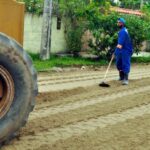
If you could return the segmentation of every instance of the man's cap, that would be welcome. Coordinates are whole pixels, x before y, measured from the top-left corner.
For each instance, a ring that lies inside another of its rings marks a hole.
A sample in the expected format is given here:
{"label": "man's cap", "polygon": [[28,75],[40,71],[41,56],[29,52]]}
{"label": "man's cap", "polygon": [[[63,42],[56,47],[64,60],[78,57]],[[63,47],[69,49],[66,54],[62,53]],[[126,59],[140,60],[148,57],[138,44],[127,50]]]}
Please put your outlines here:
{"label": "man's cap", "polygon": [[124,18],[123,18],[119,18],[118,21],[123,23],[124,25],[126,22]]}

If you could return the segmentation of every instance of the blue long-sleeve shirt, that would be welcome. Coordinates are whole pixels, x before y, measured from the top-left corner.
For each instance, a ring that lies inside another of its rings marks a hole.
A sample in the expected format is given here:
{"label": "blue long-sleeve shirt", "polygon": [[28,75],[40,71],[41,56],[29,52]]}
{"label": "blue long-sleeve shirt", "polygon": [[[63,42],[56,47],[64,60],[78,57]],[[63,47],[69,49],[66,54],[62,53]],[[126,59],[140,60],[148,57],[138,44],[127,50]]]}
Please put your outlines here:
{"label": "blue long-sleeve shirt", "polygon": [[126,50],[130,53],[132,54],[133,50],[131,39],[129,34],[126,28],[124,27],[119,31],[118,36],[118,44],[122,45],[122,50]]}

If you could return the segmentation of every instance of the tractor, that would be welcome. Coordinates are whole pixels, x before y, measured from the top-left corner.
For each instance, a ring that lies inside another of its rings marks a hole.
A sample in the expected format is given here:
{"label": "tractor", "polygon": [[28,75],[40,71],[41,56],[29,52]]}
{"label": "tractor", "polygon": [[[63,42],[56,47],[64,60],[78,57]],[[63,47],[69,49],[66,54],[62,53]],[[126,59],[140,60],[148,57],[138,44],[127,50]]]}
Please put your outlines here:
{"label": "tractor", "polygon": [[25,125],[29,117],[29,113],[33,110],[35,103],[35,98],[38,93],[37,78],[37,74],[35,69],[32,64],[32,61],[29,55],[24,50],[22,45],[23,43],[23,36],[24,14],[24,4],[17,2],[14,0],[1,0],[0,3],[0,61],[0,147],[8,142],[18,134],[19,129]]}

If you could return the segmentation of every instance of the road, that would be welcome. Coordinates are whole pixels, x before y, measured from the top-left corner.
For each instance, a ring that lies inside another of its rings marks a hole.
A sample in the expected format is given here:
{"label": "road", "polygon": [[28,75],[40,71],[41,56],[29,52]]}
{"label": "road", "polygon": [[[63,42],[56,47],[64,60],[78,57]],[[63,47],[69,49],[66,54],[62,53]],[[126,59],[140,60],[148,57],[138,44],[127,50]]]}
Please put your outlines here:
{"label": "road", "polygon": [[39,90],[40,92],[37,98],[37,104],[30,116],[28,122],[25,127],[21,129],[18,137],[2,148],[2,150],[56,150],[150,150],[150,83],[150,65],[144,65],[136,66],[136,65],[132,67],[130,78],[130,84],[126,86],[121,85],[121,82],[116,80],[118,75],[116,69],[112,68],[109,73],[106,82],[110,84],[111,88],[103,88],[98,86],[99,82],[101,82],[105,72],[106,68],[78,70],[73,71],[51,72],[39,73],[38,78]]}

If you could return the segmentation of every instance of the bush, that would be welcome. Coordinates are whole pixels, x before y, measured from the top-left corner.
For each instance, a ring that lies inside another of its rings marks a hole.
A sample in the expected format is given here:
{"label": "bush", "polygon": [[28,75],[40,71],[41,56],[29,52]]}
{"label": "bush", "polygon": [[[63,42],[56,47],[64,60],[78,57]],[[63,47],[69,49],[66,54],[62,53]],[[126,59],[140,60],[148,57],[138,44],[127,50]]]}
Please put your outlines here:
{"label": "bush", "polygon": [[94,18],[95,20],[96,18],[96,23],[97,24],[93,25],[94,21],[91,21],[91,22],[89,27],[95,39],[95,42],[91,42],[90,40],[90,46],[93,50],[93,52],[99,56],[103,56],[108,57],[110,56],[110,52],[115,49],[117,42],[118,33],[117,20],[120,17],[126,18],[125,19],[127,23],[126,25],[130,34],[132,41],[134,49],[134,51],[138,53],[142,45],[142,42],[148,39],[149,39],[150,33],[149,34],[150,23],[147,22],[141,18],[136,16],[126,15],[120,15],[116,13],[111,13],[107,15],[103,15],[99,14],[100,15]]}
{"label": "bush", "polygon": [[150,52],[150,40],[149,40],[147,41],[146,42],[146,52]]}
{"label": "bush", "polygon": [[117,41],[117,28],[116,24],[117,16],[116,14],[106,15],[105,16],[100,14],[99,19],[97,18],[96,20],[97,22],[95,26],[93,25],[93,21],[91,22],[92,26],[89,23],[89,27],[91,31],[92,32],[95,39],[94,42],[92,39],[89,43],[89,45],[92,49],[94,54],[98,55],[100,57],[109,57],[114,49],[116,45]]}
{"label": "bush", "polygon": [[127,25],[132,39],[134,48],[134,51],[138,53],[140,51],[142,44],[143,41],[149,40],[150,36],[150,31],[149,33],[150,27],[150,23],[145,20],[142,18],[141,18],[134,16],[125,16],[125,17],[127,21]]}
{"label": "bush", "polygon": [[66,35],[66,39],[68,48],[67,48],[69,52],[73,54],[74,56],[78,56],[79,51],[80,52],[82,45],[81,39],[82,37],[83,32],[81,28],[77,28],[76,30],[71,29],[67,31]]}
{"label": "bush", "polygon": [[65,22],[66,34],[66,38],[68,49],[70,52],[76,55],[77,53],[81,51],[82,44],[81,39],[84,32],[84,31],[88,29],[89,18],[89,16],[91,20],[96,21],[92,23],[94,26],[96,22],[97,21],[93,18],[95,16],[90,16],[90,14],[93,14],[93,10],[95,12],[94,15],[98,15],[96,13],[100,14],[99,13],[99,11],[103,12],[104,14],[109,7],[109,3],[107,1],[103,0],[95,0],[95,2],[91,3],[90,4],[88,0],[65,0],[67,1],[61,0],[60,3],[60,14],[66,18],[64,22]]}
{"label": "bush", "polygon": [[135,9],[139,9],[140,7],[140,2],[142,1],[138,0],[120,0],[121,4],[122,7],[126,8]]}
{"label": "bush", "polygon": [[16,0],[18,1],[26,3],[25,4],[26,12],[30,12],[29,13],[41,15],[43,13],[43,9],[44,1],[42,0]]}
{"label": "bush", "polygon": [[84,19],[82,10],[85,10],[85,7],[87,3],[87,1],[79,0],[61,0],[59,4],[59,9],[60,7],[59,13],[63,18],[64,19],[65,33],[66,33],[65,36],[66,39],[68,52],[72,53],[76,57],[81,50],[82,45],[81,40],[82,35],[84,31]]}
{"label": "bush", "polygon": [[134,49],[134,51],[138,53],[141,47],[143,41],[144,41],[150,38],[150,34],[149,31],[150,27],[150,23],[146,21],[144,17],[143,18],[137,17],[139,16],[127,15],[121,15],[117,13],[111,12],[109,11],[110,3],[107,1],[103,1],[95,0],[95,2],[88,4],[85,5],[84,1],[80,0],[72,0],[67,2],[65,6],[61,7],[64,9],[63,14],[67,17],[69,21],[66,21],[66,36],[68,47],[68,49],[72,52],[79,52],[81,49],[81,40],[82,34],[85,30],[89,30],[92,32],[94,39],[89,40],[89,46],[91,47],[92,53],[93,53],[100,57],[105,57],[109,58],[112,52],[115,48],[117,43],[118,33],[117,20],[120,16],[126,19],[127,23],[126,25],[128,29],[133,43]]}

